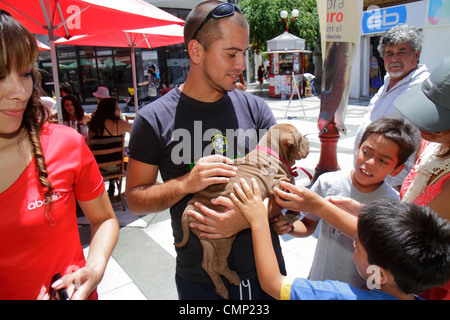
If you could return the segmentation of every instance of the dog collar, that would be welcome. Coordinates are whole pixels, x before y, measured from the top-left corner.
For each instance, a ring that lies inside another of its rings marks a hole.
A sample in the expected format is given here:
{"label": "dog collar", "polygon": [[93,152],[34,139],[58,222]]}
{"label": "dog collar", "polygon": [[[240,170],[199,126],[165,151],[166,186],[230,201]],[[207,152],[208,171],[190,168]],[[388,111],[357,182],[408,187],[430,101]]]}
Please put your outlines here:
{"label": "dog collar", "polygon": [[292,168],[287,161],[282,158],[278,153],[271,149],[267,147],[261,146],[257,146],[256,149],[259,150],[264,151],[271,155],[272,155],[278,159],[284,164],[288,167],[290,173],[295,177],[299,176],[298,175],[298,172],[294,171],[294,169],[299,169],[305,172],[308,176],[311,181],[313,177],[311,175],[308,171],[301,167],[296,167]]}

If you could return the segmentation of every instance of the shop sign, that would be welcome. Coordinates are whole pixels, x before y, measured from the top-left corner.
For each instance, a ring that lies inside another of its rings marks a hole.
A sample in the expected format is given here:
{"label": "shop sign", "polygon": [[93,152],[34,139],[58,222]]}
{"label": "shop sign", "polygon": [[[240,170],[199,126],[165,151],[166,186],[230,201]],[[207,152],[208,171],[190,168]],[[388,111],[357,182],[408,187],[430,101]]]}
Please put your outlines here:
{"label": "shop sign", "polygon": [[364,12],[362,25],[364,33],[372,33],[383,32],[397,25],[402,23],[406,23],[407,17],[407,11],[405,6],[400,6],[396,7],[393,7],[373,10]]}
{"label": "shop sign", "polygon": [[362,34],[368,34],[381,33],[399,24],[406,24],[420,28],[423,28],[425,24],[429,1],[419,1],[397,6],[387,7],[381,8],[377,6],[370,6],[367,11],[363,12],[362,23]]}

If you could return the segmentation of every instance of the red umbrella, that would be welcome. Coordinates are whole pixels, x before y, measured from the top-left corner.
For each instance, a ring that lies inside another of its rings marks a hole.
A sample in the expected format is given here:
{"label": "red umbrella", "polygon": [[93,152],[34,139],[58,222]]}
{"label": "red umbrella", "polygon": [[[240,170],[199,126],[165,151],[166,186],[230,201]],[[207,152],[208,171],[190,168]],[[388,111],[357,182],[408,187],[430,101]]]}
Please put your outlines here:
{"label": "red umbrella", "polygon": [[38,47],[39,47],[39,50],[48,51],[50,51],[50,47],[36,39]]}
{"label": "red umbrella", "polygon": [[[82,35],[107,31],[125,30],[174,24],[184,25],[184,21],[142,0],[19,0],[0,0],[0,8],[9,12],[31,32],[39,34],[48,34],[51,51],[53,75],[56,96],[60,97],[55,46],[55,36],[59,36],[69,38],[75,35]],[[58,115],[58,121],[62,122],[60,99],[57,99]]]}
{"label": "red umbrella", "polygon": [[73,45],[98,46],[119,47],[152,48],[174,44],[176,44],[184,42],[183,27],[179,25],[168,25],[164,26],[140,29],[108,32],[103,32],[92,34],[76,36],[69,38],[71,39],[60,38],[54,43],[58,44]]}
{"label": "red umbrella", "polygon": [[0,0],[0,8],[8,11],[27,28],[30,32],[40,34],[47,34],[52,30],[54,36],[64,37],[69,38],[75,35],[82,35],[107,31],[113,31],[143,28],[174,24],[184,25],[184,21],[142,0],[19,0]]}
{"label": "red umbrella", "polygon": [[134,48],[153,48],[175,44],[184,43],[183,27],[179,25],[169,25],[158,27],[111,32],[93,34],[89,35],[75,36],[67,40],[63,38],[58,39],[55,43],[58,44],[75,45],[96,46],[119,47],[130,47],[132,60],[132,73],[134,92],[135,108],[138,109],[138,107],[135,59]]}

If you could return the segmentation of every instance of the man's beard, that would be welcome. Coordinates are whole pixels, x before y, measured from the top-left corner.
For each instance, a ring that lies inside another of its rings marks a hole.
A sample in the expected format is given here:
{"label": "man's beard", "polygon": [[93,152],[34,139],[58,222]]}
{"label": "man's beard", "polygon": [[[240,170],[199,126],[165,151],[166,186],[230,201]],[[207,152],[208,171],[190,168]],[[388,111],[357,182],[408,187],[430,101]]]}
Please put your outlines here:
{"label": "man's beard", "polygon": [[[404,71],[390,71],[388,72],[390,76],[395,78],[398,77],[402,76],[404,73]],[[405,66],[402,63],[398,62],[394,62],[389,65],[389,70],[393,67],[399,67],[403,68]]]}
{"label": "man's beard", "polygon": [[217,82],[210,73],[206,67],[205,74],[206,78],[208,79],[214,88],[218,91],[220,91],[224,93],[228,91],[229,91],[233,90],[234,86],[233,88],[226,88],[224,85]]}

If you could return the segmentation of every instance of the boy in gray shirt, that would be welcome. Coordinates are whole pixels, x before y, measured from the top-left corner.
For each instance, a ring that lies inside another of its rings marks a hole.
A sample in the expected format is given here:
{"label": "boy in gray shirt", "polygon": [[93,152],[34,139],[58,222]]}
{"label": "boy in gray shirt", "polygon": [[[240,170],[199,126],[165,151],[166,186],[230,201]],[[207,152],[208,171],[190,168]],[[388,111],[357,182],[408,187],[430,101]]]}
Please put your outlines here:
{"label": "boy in gray shirt", "polygon": [[[310,188],[322,197],[333,196],[349,197],[363,204],[368,204],[374,200],[383,198],[399,200],[399,193],[383,180],[388,176],[396,176],[405,166],[405,162],[415,149],[417,142],[412,130],[412,126],[399,119],[382,118],[371,123],[364,132],[356,156],[355,168],[349,171],[339,171],[323,173]],[[358,273],[353,261],[353,240],[322,219],[315,255],[309,276],[309,280],[339,280],[350,284],[358,288],[366,288],[365,282]],[[274,224],[275,231],[280,234],[288,232],[292,235],[298,237],[305,237],[311,235],[315,230],[319,222],[320,218],[311,213],[304,213],[303,219],[295,222],[291,227],[281,221]]]}

